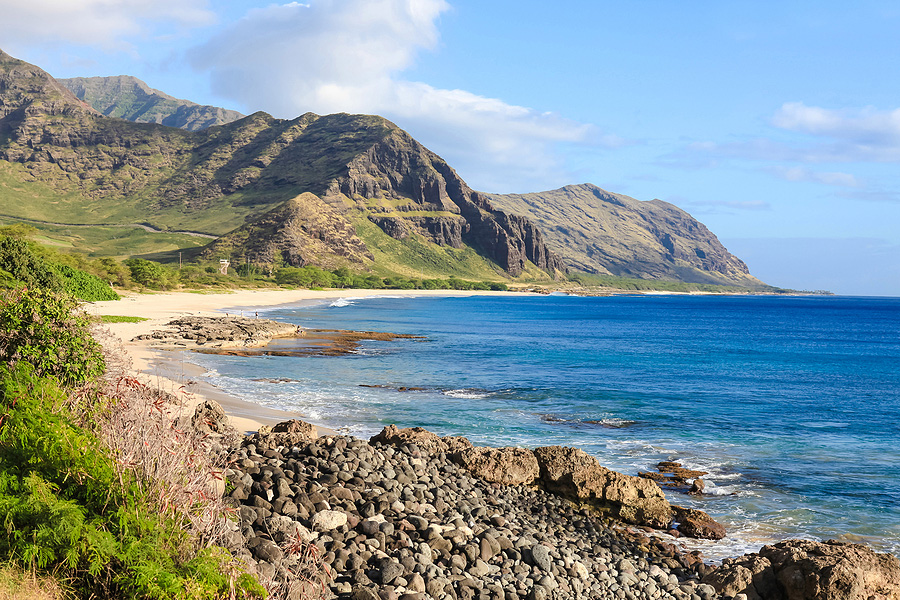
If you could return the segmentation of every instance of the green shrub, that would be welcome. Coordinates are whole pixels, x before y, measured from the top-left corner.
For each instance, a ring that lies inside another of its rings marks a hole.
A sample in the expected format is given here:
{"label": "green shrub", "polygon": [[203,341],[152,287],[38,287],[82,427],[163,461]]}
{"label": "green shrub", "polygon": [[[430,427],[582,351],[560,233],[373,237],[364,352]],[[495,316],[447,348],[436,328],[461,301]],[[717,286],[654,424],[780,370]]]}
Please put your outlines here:
{"label": "green shrub", "polygon": [[4,270],[21,283],[27,286],[38,287],[56,291],[61,290],[63,286],[60,276],[42,259],[35,255],[26,241],[10,237],[0,236],[0,269]]}
{"label": "green shrub", "polygon": [[170,269],[158,263],[138,258],[132,258],[125,261],[125,265],[129,267],[132,280],[138,284],[151,289],[162,290],[168,289],[177,278],[177,275]]}
{"label": "green shrub", "polygon": [[276,282],[280,285],[290,285],[307,288],[314,287],[333,287],[335,278],[333,274],[320,268],[313,266],[307,266],[298,268],[292,267],[285,267],[278,270],[275,275]]}
{"label": "green shrub", "polygon": [[145,321],[150,320],[147,318],[134,316],[114,315],[100,315],[100,321],[104,323],[136,323]]}
{"label": "green shrub", "polygon": [[77,385],[101,374],[104,368],[104,360],[98,343],[90,335],[90,320],[84,315],[76,313],[76,302],[72,298],[39,288],[21,288],[5,291],[0,306],[0,360],[14,365],[20,362],[30,363],[38,376],[55,378],[67,385]]}
{"label": "green shrub", "polygon": [[119,300],[119,295],[105,282],[98,277],[76,268],[66,265],[59,265],[54,267],[62,281],[63,290],[79,299],[90,302],[94,301]]}

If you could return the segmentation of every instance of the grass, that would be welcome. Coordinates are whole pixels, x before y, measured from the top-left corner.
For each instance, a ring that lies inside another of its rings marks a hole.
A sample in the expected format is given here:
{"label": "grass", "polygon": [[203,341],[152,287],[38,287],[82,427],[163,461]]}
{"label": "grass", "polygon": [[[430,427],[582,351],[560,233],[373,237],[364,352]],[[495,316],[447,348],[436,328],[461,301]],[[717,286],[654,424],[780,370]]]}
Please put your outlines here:
{"label": "grass", "polygon": [[27,571],[16,565],[2,565],[0,569],[0,600],[62,600],[70,596],[60,582],[50,576],[42,575]]}
{"label": "grass", "polygon": [[148,318],[132,316],[114,315],[102,315],[99,320],[103,323],[136,323],[145,321],[149,320]]}
{"label": "grass", "polygon": [[496,264],[489,261],[470,248],[457,249],[446,246],[439,246],[425,242],[420,236],[412,235],[403,240],[398,240],[387,235],[363,214],[353,221],[357,234],[366,244],[375,257],[374,270],[379,275],[400,275],[413,278],[445,278],[451,275],[466,279],[490,281],[508,281],[506,274],[501,272]]}
{"label": "grass", "polygon": [[[183,234],[169,233],[151,233],[137,227],[95,226],[59,226],[36,223],[30,223],[40,231],[34,239],[42,244],[90,256],[106,256],[118,258],[126,258],[137,255],[165,252],[177,252],[182,249],[187,249],[199,247],[207,243],[208,239]],[[9,225],[18,222],[13,218],[0,219],[0,225]]]}

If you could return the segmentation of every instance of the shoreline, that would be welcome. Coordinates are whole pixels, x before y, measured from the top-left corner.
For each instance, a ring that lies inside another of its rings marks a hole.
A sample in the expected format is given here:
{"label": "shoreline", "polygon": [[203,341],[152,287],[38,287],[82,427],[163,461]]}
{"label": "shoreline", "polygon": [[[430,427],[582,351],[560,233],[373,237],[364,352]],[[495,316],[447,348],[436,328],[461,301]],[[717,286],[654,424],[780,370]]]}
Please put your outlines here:
{"label": "shoreline", "polygon": [[[141,373],[143,380],[172,393],[182,390],[188,391],[188,402],[185,410],[190,410],[205,399],[215,400],[221,405],[237,429],[243,433],[252,433],[264,426],[271,426],[290,419],[300,419],[316,426],[320,435],[345,435],[347,430],[332,423],[325,427],[307,414],[274,409],[247,400],[218,388],[204,377],[205,369],[192,361],[190,356],[185,356],[186,349],[153,347],[153,341],[132,342],[132,338],[159,328],[173,319],[184,316],[237,316],[243,307],[245,317],[254,317],[254,307],[264,308],[310,302],[325,302],[343,298],[385,297],[460,297],[483,296],[511,297],[516,296],[539,297],[543,294],[527,293],[439,290],[304,290],[244,291],[216,294],[199,294],[187,292],[156,294],[134,294],[121,301],[98,302],[85,307],[94,314],[141,316],[151,319],[138,323],[105,324],[121,341],[126,350],[134,359],[133,369]],[[733,555],[715,551],[716,542],[692,542],[690,550],[700,550],[709,559],[716,560]],[[758,540],[759,546],[743,546],[738,553],[786,538],[781,536],[770,538],[765,536]]]}
{"label": "shoreline", "polygon": [[[127,316],[148,319],[137,323],[106,323],[102,324],[122,347],[130,361],[128,369],[141,381],[177,396],[185,397],[185,410],[189,411],[207,399],[218,402],[240,432],[249,433],[291,418],[309,420],[306,416],[270,408],[242,399],[198,378],[204,372],[203,368],[185,357],[186,350],[153,347],[153,341],[134,341],[135,337],[147,334],[164,326],[174,319],[187,316],[252,316],[251,309],[355,297],[394,296],[468,297],[477,295],[528,296],[541,295],[528,292],[507,292],[472,290],[399,290],[337,289],[330,290],[240,290],[217,293],[167,292],[149,294],[125,293],[121,300],[101,301],[83,304],[82,308],[89,314],[97,316]],[[313,423],[322,435],[337,434],[332,429]]]}

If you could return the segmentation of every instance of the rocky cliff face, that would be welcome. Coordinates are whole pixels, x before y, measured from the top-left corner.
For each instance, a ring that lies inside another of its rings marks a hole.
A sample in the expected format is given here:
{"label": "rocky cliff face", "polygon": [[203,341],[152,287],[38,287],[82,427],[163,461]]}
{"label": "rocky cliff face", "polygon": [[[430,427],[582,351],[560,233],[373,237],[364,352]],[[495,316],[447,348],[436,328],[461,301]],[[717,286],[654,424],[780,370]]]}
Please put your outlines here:
{"label": "rocky cliff face", "polygon": [[342,266],[350,265],[360,268],[375,259],[347,219],[312,193],[307,192],[287,202],[253,222],[223,236],[206,247],[201,254],[204,258],[215,259],[224,256],[235,256],[243,252],[247,259],[257,264],[270,264],[279,263],[296,267],[314,265],[333,269]]}
{"label": "rocky cliff face", "polygon": [[569,268],[588,272],[654,279],[670,279],[701,283],[735,283],[743,285],[758,285],[762,284],[750,275],[746,265],[728,251],[704,225],[676,206],[659,200],[642,202],[626,196],[610,193],[590,184],[569,186],[548,192],[519,195],[490,195],[491,201],[503,210],[528,216],[545,232],[548,246],[562,257]]}
{"label": "rocky cliff face", "polygon": [[528,261],[551,274],[566,271],[562,261],[548,249],[538,228],[527,218],[502,212],[494,208],[485,195],[473,191],[446,162],[416,141],[405,132],[385,121],[388,133],[350,163],[348,171],[333,181],[325,197],[342,196],[354,200],[358,208],[369,212],[369,218],[391,237],[402,239],[414,232],[434,243],[459,248],[465,244],[476,248],[515,277],[523,272]]}
{"label": "rocky cliff face", "polygon": [[185,100],[178,99],[150,87],[139,79],[129,76],[116,76],[112,77],[83,77],[55,80],[81,100],[105,116],[115,117],[138,123],[155,123],[192,131],[198,131],[213,126],[226,124],[244,117],[240,112],[207,105],[201,105]]}
{"label": "rocky cliff face", "polygon": [[[412,236],[421,244],[457,249],[472,248],[514,277],[533,264],[553,275],[566,269],[560,260],[546,247],[537,228],[526,218],[508,215],[494,208],[484,196],[470,189],[446,163],[393,124],[378,116],[340,114],[321,117],[310,113],[289,121],[258,113],[221,126],[193,133],[153,123],[136,123],[104,117],[40,69],[2,53],[0,65],[0,167],[27,182],[40,185],[45,198],[28,208],[29,219],[45,213],[48,221],[59,221],[59,197],[66,197],[66,213],[77,223],[145,222],[151,225],[219,234],[234,233],[213,248],[243,256],[252,253],[292,264],[330,264],[333,257],[344,257],[350,264],[371,263],[373,255],[353,230],[360,219],[368,219],[389,236],[399,240]],[[102,107],[111,114],[117,110],[107,96]],[[118,79],[118,89],[130,89],[126,80]]]}

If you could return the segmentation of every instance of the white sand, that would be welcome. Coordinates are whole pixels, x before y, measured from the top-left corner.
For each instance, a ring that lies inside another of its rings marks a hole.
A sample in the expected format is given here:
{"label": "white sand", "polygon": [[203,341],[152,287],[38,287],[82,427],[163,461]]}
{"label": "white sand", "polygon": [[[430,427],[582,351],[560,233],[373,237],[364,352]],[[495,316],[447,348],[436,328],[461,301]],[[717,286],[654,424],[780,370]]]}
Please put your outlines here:
{"label": "white sand", "polygon": [[[375,296],[422,296],[531,295],[527,293],[441,290],[367,290],[352,289],[323,291],[307,290],[240,290],[223,293],[195,293],[181,292],[146,294],[125,294],[121,300],[86,303],[83,308],[90,314],[144,317],[149,320],[136,323],[112,323],[105,326],[121,343],[130,360],[132,368],[139,379],[168,392],[188,398],[188,410],[206,399],[215,400],[222,405],[235,427],[246,432],[257,431],[261,425],[269,425],[292,418],[306,419],[301,415],[270,409],[228,394],[207,382],[195,379],[204,372],[200,367],[190,362],[192,352],[184,350],[166,350],[152,347],[150,342],[132,340],[137,336],[150,333],[176,318],[184,316],[220,316],[224,314],[239,315],[244,307],[243,315],[251,317],[255,314],[251,307],[267,307],[311,301],[322,301],[343,298]],[[332,433],[328,429],[320,428],[320,433]]]}

